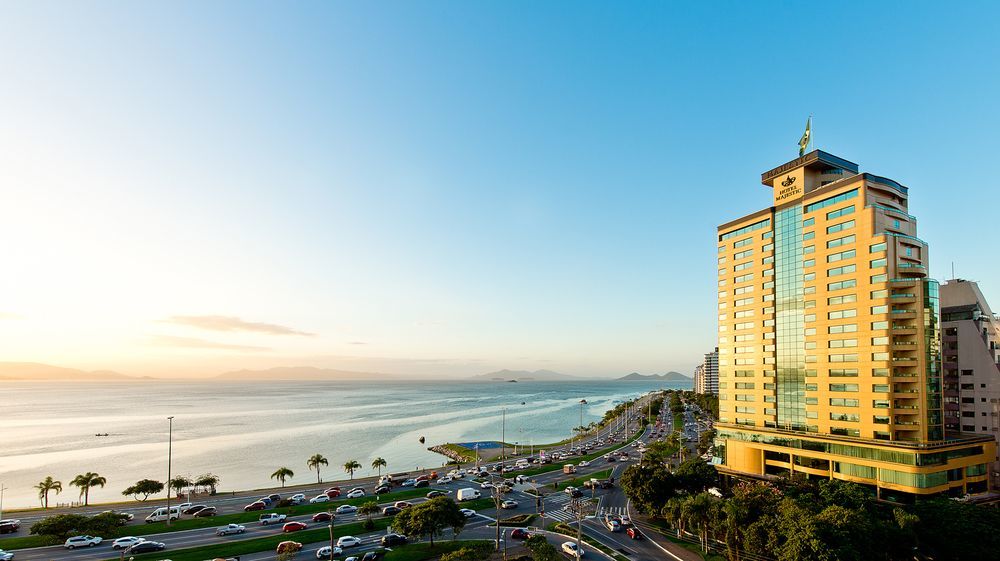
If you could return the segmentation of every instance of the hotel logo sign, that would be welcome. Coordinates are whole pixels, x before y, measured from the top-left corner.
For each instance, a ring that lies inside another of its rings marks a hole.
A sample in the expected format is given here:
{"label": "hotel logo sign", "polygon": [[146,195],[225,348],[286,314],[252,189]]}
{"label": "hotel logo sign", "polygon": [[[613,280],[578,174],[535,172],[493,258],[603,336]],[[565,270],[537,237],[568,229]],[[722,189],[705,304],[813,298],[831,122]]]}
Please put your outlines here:
{"label": "hotel logo sign", "polygon": [[799,173],[793,173],[786,175],[783,179],[779,178],[774,180],[774,202],[775,206],[792,201],[799,198],[804,194],[802,189],[803,181]]}

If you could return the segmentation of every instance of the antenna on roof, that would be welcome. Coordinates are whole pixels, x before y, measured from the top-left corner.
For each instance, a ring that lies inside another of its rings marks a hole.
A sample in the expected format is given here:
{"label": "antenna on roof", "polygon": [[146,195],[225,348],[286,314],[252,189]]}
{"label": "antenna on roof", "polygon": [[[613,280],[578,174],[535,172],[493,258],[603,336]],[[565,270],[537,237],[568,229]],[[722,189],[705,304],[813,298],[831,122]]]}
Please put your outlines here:
{"label": "antenna on roof", "polygon": [[952,273],[951,278],[953,279],[957,278],[955,276],[955,272],[954,261],[952,261],[951,264],[951,271]]}

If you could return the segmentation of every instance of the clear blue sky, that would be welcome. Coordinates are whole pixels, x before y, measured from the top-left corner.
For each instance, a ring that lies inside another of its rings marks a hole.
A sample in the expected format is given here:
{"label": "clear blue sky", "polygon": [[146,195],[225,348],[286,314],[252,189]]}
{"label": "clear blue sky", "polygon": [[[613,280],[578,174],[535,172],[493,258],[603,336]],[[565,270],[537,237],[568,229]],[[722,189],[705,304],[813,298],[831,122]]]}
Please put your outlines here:
{"label": "clear blue sky", "polygon": [[7,342],[0,358],[144,373],[202,374],[236,367],[299,364],[429,375],[471,374],[496,368],[545,368],[591,375],[692,369],[715,339],[715,225],[771,204],[758,174],[792,158],[807,115],[814,114],[815,145],[909,186],[920,235],[931,244],[932,275],[978,279],[988,298],[1000,306],[1000,267],[995,256],[1000,75],[997,3],[881,3],[455,2],[56,2],[9,2],[0,7],[0,190],[0,235],[4,240],[0,334]]}

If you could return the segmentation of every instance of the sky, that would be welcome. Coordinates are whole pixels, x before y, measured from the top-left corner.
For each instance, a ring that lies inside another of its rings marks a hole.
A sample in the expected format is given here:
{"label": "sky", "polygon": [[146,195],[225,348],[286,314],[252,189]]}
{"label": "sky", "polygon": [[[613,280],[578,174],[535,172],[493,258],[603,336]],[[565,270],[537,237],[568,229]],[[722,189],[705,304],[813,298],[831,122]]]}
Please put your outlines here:
{"label": "sky", "polygon": [[838,4],[790,2],[37,2],[0,3],[0,361],[26,361],[155,376],[202,376],[234,369],[302,365],[418,376],[460,376],[500,369],[547,369],[588,376],[692,370],[715,342],[715,226],[771,204],[758,174],[794,158],[807,115],[813,115],[814,145],[908,186],[920,237],[929,241],[932,277],[977,279],[987,298],[1000,302],[1000,265],[995,257],[1000,73],[996,3],[864,2]]}

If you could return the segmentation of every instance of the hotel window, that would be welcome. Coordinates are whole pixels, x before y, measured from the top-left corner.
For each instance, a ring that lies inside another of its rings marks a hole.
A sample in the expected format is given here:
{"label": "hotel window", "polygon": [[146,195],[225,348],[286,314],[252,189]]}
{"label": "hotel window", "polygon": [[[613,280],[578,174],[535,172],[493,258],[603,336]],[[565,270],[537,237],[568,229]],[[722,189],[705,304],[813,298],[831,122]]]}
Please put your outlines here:
{"label": "hotel window", "polygon": [[817,405],[818,403],[818,398],[814,397],[809,397],[805,398],[805,403],[808,405]]}
{"label": "hotel window", "polygon": [[871,291],[871,299],[877,299],[884,298],[888,297],[888,291],[884,289],[879,290]]}
{"label": "hotel window", "polygon": [[775,320],[773,319],[767,319],[762,322],[763,327],[774,327],[775,325]]}
{"label": "hotel window", "polygon": [[750,329],[754,327],[753,322],[743,322],[741,323],[737,323],[734,325],[734,329],[737,330],[746,329]]}
{"label": "hotel window", "polygon": [[831,340],[828,342],[829,348],[857,347],[858,345],[857,339],[840,339],[838,340]]}
{"label": "hotel window", "polygon": [[815,260],[813,259],[808,259],[803,261],[803,267],[811,267],[815,265]]}
{"label": "hotel window", "polygon": [[733,249],[737,248],[742,247],[749,245],[753,243],[753,238],[746,238],[741,240],[740,240],[733,243]]}
{"label": "hotel window", "polygon": [[877,274],[879,275],[874,275],[870,277],[870,281],[872,284],[886,282],[887,280],[887,275],[885,274]]}
{"label": "hotel window", "polygon": [[724,256],[718,258],[718,262],[719,264],[723,264],[726,262],[727,258]]}
{"label": "hotel window", "polygon": [[852,264],[840,267],[832,268],[827,270],[827,276],[830,277],[853,273],[856,271],[856,266]]}
{"label": "hotel window", "polygon": [[774,281],[768,281],[763,283],[762,284],[762,289],[766,289],[765,290],[774,288]]}
{"label": "hotel window", "polygon": [[805,360],[806,363],[814,363],[818,362],[818,357],[815,355],[806,355]]}
{"label": "hotel window", "polygon": [[913,248],[908,246],[906,248],[906,252],[905,252],[907,257],[912,257],[912,252]]}
{"label": "hotel window", "polygon": [[809,254],[814,253],[815,249],[815,245],[808,245],[803,248],[803,253],[805,254]]}
{"label": "hotel window", "polygon": [[754,375],[753,371],[751,370],[736,370],[734,374],[735,374],[736,377],[753,377]]}
{"label": "hotel window", "polygon": [[766,252],[769,251],[773,251],[774,247],[774,243],[767,243],[769,244],[765,244],[762,248],[762,251]]}
{"label": "hotel window", "polygon": [[727,291],[719,291],[718,294],[719,298],[724,298],[728,296],[728,295]]}
{"label": "hotel window", "polygon": [[890,404],[889,405],[889,400],[876,399],[872,401],[873,407],[874,408],[889,408]]}
{"label": "hotel window", "polygon": [[896,219],[894,219],[893,222],[893,227],[897,229],[898,229],[901,227],[900,220]]}
{"label": "hotel window", "polygon": [[736,272],[750,268],[754,266],[754,264],[751,260],[747,262],[735,265],[733,269],[735,273]]}
{"label": "hotel window", "polygon": [[858,189],[852,189],[852,190],[844,192],[834,196],[810,204],[806,206],[805,211],[806,213],[811,212],[849,200],[858,196]]}
{"label": "hotel window", "polygon": [[766,307],[762,309],[762,313],[767,314],[772,314],[775,312],[775,308],[773,306],[771,307]]}
{"label": "hotel window", "polygon": [[857,314],[856,309],[846,309],[844,310],[840,310],[828,312],[828,319],[842,319],[847,318],[856,317]]}
{"label": "hotel window", "polygon": [[735,400],[738,401],[751,402],[755,401],[754,395],[750,394],[735,394]]}
{"label": "hotel window", "polygon": [[877,415],[873,416],[873,423],[876,424],[889,424],[890,420],[891,419],[887,416],[880,416]]}
{"label": "hotel window", "polygon": [[828,241],[827,244],[827,248],[833,248],[841,246],[847,244],[852,243],[856,240],[854,234],[847,236]]}
{"label": "hotel window", "polygon": [[840,290],[841,289],[852,288],[856,286],[856,279],[850,279],[842,281],[830,283],[826,286],[828,291]]}
{"label": "hotel window", "polygon": [[856,422],[860,422],[860,416],[856,414],[836,413],[831,412],[829,415],[831,420],[837,421]]}
{"label": "hotel window", "polygon": [[828,327],[828,333],[831,334],[849,333],[857,331],[857,324],[845,324],[843,325],[834,325]]}
{"label": "hotel window", "polygon": [[805,328],[803,333],[807,336],[812,336],[816,334],[816,328]]}
{"label": "hotel window", "polygon": [[751,346],[745,346],[743,347],[736,347],[734,350],[736,354],[742,354],[751,353],[755,351],[755,348]]}
{"label": "hotel window", "polygon": [[764,232],[761,236],[762,239],[768,239],[772,238],[773,234],[773,233],[769,231],[770,232]]}
{"label": "hotel window", "polygon": [[736,359],[734,364],[737,365],[751,365],[755,364],[755,360],[752,358],[740,358]]}
{"label": "hotel window", "polygon": [[724,314],[719,314],[718,319],[721,320],[725,320],[726,318],[726,314],[722,313]]}
{"label": "hotel window", "polygon": [[837,224],[827,227],[827,234],[831,234],[845,230],[851,228],[855,226],[854,220],[850,220],[845,222]]}
{"label": "hotel window", "polygon": [[747,334],[739,335],[735,336],[734,341],[737,342],[741,342],[750,341],[754,339],[754,334],[750,333],[752,334]]}
{"label": "hotel window", "polygon": [[762,296],[762,301],[767,302],[776,300],[775,299],[775,295],[773,294],[766,294]]}
{"label": "hotel window", "polygon": [[872,361],[885,361],[889,360],[889,353],[885,352],[879,352],[875,353],[872,353]]}
{"label": "hotel window", "polygon": [[870,247],[870,252],[873,253],[884,251],[886,251],[887,246],[885,242],[873,244]]}
{"label": "hotel window", "polygon": [[748,297],[750,298],[744,298],[735,300],[734,305],[735,306],[742,306],[750,304],[752,304],[754,300],[752,297]]}
{"label": "hotel window", "polygon": [[827,262],[836,262],[842,260],[853,258],[856,254],[855,250],[851,250],[845,251],[828,255],[827,258]]}
{"label": "hotel window", "polygon": [[832,354],[828,356],[828,361],[832,363],[849,362],[858,362],[858,354]]}
{"label": "hotel window", "polygon": [[882,345],[886,345],[890,342],[888,337],[874,337],[870,339],[873,346]]}
{"label": "hotel window", "polygon": [[726,248],[725,246],[719,246],[718,249],[718,253],[722,253],[725,252]]}
{"label": "hotel window", "polygon": [[803,344],[806,345],[803,347],[807,350],[811,350],[817,348],[817,343],[813,341],[807,341]]}
{"label": "hotel window", "polygon": [[872,384],[872,392],[885,393],[889,393],[889,384]]}
{"label": "hotel window", "polygon": [[887,377],[889,374],[889,370],[886,368],[872,368],[872,377]]}
{"label": "hotel window", "polygon": [[805,294],[814,294],[816,290],[816,286],[811,285],[809,286],[804,287],[803,292]]}
{"label": "hotel window", "polygon": [[855,210],[854,204],[850,206],[827,213],[826,216],[827,220],[832,220],[846,215],[853,214]]}
{"label": "hotel window", "polygon": [[872,306],[871,309],[871,313],[874,314],[883,314],[888,313],[888,306],[886,305],[879,305],[877,306]]}
{"label": "hotel window", "polygon": [[808,309],[809,308],[814,308],[816,304],[815,300],[808,300],[804,301],[804,308]]}
{"label": "hotel window", "polygon": [[755,383],[751,382],[738,382],[734,385],[736,389],[755,389]]}
{"label": "hotel window", "polygon": [[720,332],[724,332],[728,330],[728,327],[724,325],[720,325],[718,329]]}
{"label": "hotel window", "polygon": [[770,264],[774,262],[774,258],[773,256],[769,256],[762,259],[762,264],[767,265],[765,264]]}
{"label": "hotel window", "polygon": [[859,400],[851,398],[830,398],[828,403],[832,406],[845,407],[859,407]]}
{"label": "hotel window", "polygon": [[735,408],[737,413],[744,413],[755,414],[755,408],[753,407],[738,406]]}
{"label": "hotel window", "polygon": [[817,391],[818,389],[818,385],[814,383],[809,383],[805,384],[805,390],[808,391]]}
{"label": "hotel window", "polygon": [[858,369],[829,369],[829,377],[858,377]]}
{"label": "hotel window", "polygon": [[720,279],[718,282],[718,286],[722,286],[726,285],[727,280],[725,279]]}
{"label": "hotel window", "polygon": [[860,431],[857,429],[852,429],[841,427],[830,427],[830,433],[836,435],[856,437],[860,437]]}
{"label": "hotel window", "polygon": [[806,411],[806,418],[810,419],[814,419],[818,418],[818,413],[815,411]]}
{"label": "hotel window", "polygon": [[749,293],[754,291],[754,287],[752,285],[750,286],[738,287],[734,289],[734,295],[740,295],[745,293]]}
{"label": "hotel window", "polygon": [[885,258],[881,258],[879,259],[871,260],[870,263],[870,267],[873,268],[878,268],[885,267],[887,262]]}
{"label": "hotel window", "polygon": [[747,249],[749,250],[742,251],[737,253],[733,256],[734,260],[739,260],[752,255],[753,253],[753,249]]}
{"label": "hotel window", "polygon": [[829,384],[829,391],[834,392],[858,392],[859,388],[858,384]]}
{"label": "hotel window", "polygon": [[718,271],[718,275],[723,275],[727,272],[725,268],[719,268]]}
{"label": "hotel window", "polygon": [[813,231],[808,231],[810,232],[805,232],[803,235],[803,240],[805,241],[813,239],[815,236],[815,232]]}
{"label": "hotel window", "polygon": [[807,322],[814,322],[816,317],[815,314],[807,314],[805,315],[804,316],[804,321]]}
{"label": "hotel window", "polygon": [[727,307],[727,303],[725,302],[719,302],[718,307],[719,309],[723,309]]}
{"label": "hotel window", "polygon": [[847,295],[832,297],[828,298],[828,305],[835,305],[839,304],[852,303],[857,301],[857,294],[847,294]]}
{"label": "hotel window", "polygon": [[815,219],[811,217],[806,219],[803,222],[803,227],[806,227],[814,225],[815,221]]}
{"label": "hotel window", "polygon": [[889,328],[888,321],[877,321],[871,323],[871,330],[885,330]]}
{"label": "hotel window", "polygon": [[803,275],[803,281],[807,282],[815,279],[815,272],[811,272]]}
{"label": "hotel window", "polygon": [[734,282],[737,283],[745,282],[753,279],[753,273],[748,273],[750,274],[746,274],[735,277]]}
{"label": "hotel window", "polygon": [[762,276],[766,277],[775,275],[774,274],[774,269],[772,268],[770,269],[765,269]]}

